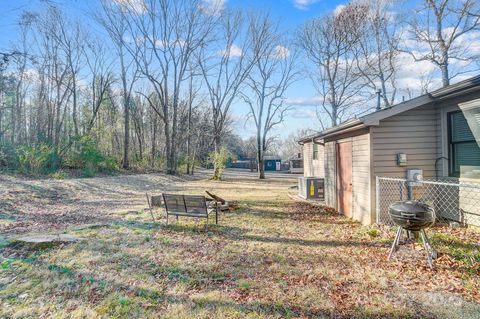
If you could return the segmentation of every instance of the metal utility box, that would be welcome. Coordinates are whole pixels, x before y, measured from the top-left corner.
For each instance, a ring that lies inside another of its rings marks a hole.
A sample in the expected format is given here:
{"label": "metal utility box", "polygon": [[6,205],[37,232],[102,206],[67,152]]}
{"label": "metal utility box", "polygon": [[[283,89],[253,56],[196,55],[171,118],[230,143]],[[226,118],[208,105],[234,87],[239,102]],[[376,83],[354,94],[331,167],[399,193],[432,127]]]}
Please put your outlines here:
{"label": "metal utility box", "polygon": [[324,200],[324,178],[308,177],[299,177],[298,184],[299,193],[298,195],[303,198],[308,199]]}
{"label": "metal utility box", "polygon": [[403,153],[397,153],[396,156],[397,166],[398,166],[402,167],[407,166],[407,154]]}
{"label": "metal utility box", "polygon": [[419,186],[423,185],[421,183],[423,180],[423,171],[422,169],[418,169],[415,168],[411,169],[407,169],[406,173],[407,185],[410,186]]}

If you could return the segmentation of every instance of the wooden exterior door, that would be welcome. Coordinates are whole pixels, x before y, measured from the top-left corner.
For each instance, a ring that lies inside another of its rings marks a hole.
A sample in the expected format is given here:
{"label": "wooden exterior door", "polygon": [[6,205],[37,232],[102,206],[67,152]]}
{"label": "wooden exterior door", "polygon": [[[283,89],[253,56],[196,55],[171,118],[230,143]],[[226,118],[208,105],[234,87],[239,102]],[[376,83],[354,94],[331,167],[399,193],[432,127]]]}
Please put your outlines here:
{"label": "wooden exterior door", "polygon": [[337,180],[336,184],[337,194],[337,206],[339,211],[348,217],[352,217],[352,142],[351,141],[347,142],[337,143],[336,153],[337,171]]}

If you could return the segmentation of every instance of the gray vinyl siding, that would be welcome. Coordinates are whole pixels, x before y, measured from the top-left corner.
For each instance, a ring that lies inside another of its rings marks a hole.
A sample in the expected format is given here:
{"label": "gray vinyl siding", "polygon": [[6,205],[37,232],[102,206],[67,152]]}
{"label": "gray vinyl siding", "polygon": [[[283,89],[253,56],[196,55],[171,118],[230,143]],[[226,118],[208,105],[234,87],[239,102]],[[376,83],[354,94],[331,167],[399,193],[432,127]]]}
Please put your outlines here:
{"label": "gray vinyl siding", "polygon": [[324,154],[325,162],[325,199],[326,205],[337,209],[336,200],[336,162],[335,145],[335,141],[325,142],[325,150]]}
{"label": "gray vinyl siding", "polygon": [[352,208],[353,218],[359,221],[363,224],[369,224],[373,222],[372,218],[370,185],[371,181],[370,170],[370,134],[363,134],[352,138],[352,158],[353,156],[352,165]]}
{"label": "gray vinyl siding", "polygon": [[317,177],[322,178],[325,176],[324,167],[324,146],[320,144],[317,144],[318,148],[318,155],[317,160],[313,160],[313,142],[308,142],[303,145],[304,170],[304,176],[309,177]]}
{"label": "gray vinyl siding", "polygon": [[[441,145],[438,139],[438,132],[441,130],[438,118],[438,112],[433,105],[426,105],[405,112],[380,121],[380,125],[371,127],[372,141],[372,155],[374,175],[379,176],[404,177],[407,168],[416,168],[423,169],[423,173],[425,177],[435,177],[435,160],[441,156]],[[403,167],[397,166],[396,159],[396,153],[403,153],[407,154],[407,166]]]}

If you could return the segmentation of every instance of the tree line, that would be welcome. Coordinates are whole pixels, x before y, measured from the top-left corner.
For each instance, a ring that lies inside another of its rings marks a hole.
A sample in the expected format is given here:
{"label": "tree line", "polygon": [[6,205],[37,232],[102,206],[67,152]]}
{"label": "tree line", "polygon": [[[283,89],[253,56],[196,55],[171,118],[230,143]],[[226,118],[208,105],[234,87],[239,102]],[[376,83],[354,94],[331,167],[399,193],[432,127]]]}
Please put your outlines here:
{"label": "tree line", "polygon": [[[222,7],[222,2],[206,2],[202,0],[99,0],[99,8],[88,15],[88,23],[69,16],[60,6],[46,2],[39,11],[23,11],[18,22],[18,37],[11,48],[0,53],[0,165],[29,173],[50,173],[62,168],[82,168],[87,176],[100,170],[131,169],[161,169],[172,175],[180,172],[193,173],[196,166],[211,162],[214,167],[214,178],[220,178],[227,153],[250,154],[253,148],[258,164],[259,177],[264,179],[263,155],[279,145],[274,132],[294,108],[287,98],[288,90],[297,80],[309,76],[320,99],[316,111],[322,128],[337,124],[355,115],[372,109],[375,93],[384,108],[399,101],[398,73],[402,70],[402,57],[406,54],[419,63],[425,60],[439,69],[444,87],[456,76],[478,67],[478,52],[470,50],[465,39],[479,31],[480,7],[474,0],[424,0],[415,15],[406,16],[394,11],[395,1],[373,0],[350,3],[329,14],[310,20],[296,30],[287,33],[269,13],[247,12]],[[247,120],[255,130],[255,138],[244,141],[232,132],[232,107],[237,104],[248,108]],[[425,85],[415,89],[423,92],[428,90],[429,79],[424,79]],[[240,145],[249,151],[239,150]]]}

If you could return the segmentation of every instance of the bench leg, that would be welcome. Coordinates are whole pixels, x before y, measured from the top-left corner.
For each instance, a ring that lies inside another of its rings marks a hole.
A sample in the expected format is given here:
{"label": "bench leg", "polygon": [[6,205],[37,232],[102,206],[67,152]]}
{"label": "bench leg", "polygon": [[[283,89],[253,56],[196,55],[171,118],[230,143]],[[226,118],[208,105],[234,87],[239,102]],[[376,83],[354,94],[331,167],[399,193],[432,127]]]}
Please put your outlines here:
{"label": "bench leg", "polygon": [[215,222],[217,226],[218,224],[218,209],[216,209],[215,214]]}

